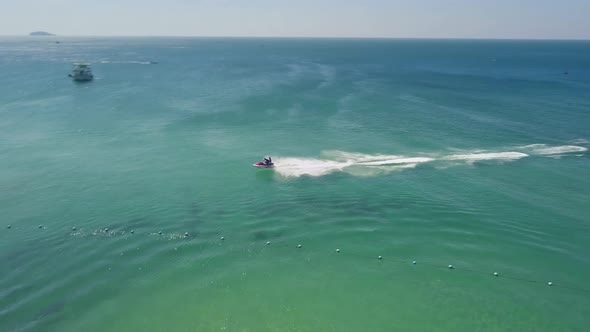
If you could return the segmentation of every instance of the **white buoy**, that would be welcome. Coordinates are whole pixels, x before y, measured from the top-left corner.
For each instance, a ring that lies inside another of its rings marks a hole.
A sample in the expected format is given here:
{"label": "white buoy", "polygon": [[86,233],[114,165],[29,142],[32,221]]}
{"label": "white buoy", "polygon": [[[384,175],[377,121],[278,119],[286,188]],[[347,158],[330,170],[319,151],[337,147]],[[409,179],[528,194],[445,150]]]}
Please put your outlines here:
{"label": "white buoy", "polygon": [[554,284],[552,282],[548,282],[547,284],[548,286],[552,286]]}
{"label": "white buoy", "polygon": [[109,228],[105,228],[104,231],[105,232],[109,232]]}
{"label": "white buoy", "polygon": [[415,265],[415,264],[418,262],[414,261],[411,263]]}
{"label": "white buoy", "polygon": [[453,269],[454,268],[453,265],[448,265],[449,270],[450,269]]}
{"label": "white buoy", "polygon": [[494,272],[493,274],[494,276],[498,276],[500,275],[496,272]]}
{"label": "white buoy", "polygon": [[7,225],[7,229],[10,229],[11,227],[11,225]]}
{"label": "white buoy", "polygon": [[340,249],[336,249],[336,252],[339,253],[340,253]]}
{"label": "white buoy", "polygon": [[174,251],[177,251],[178,250],[176,246],[174,249]]}
{"label": "white buoy", "polygon": [[75,231],[76,229],[76,227],[72,227],[72,231]]}
{"label": "white buoy", "polygon": [[271,243],[272,242],[268,241],[267,240],[266,245],[270,245]]}
{"label": "white buoy", "polygon": [[378,256],[378,258],[380,261],[383,257],[382,256]]}
{"label": "white buoy", "polygon": [[184,236],[187,237],[189,236],[189,233],[187,232],[185,232]]}
{"label": "white buoy", "polygon": [[302,245],[300,244],[298,244],[297,248],[302,248]]}
{"label": "white buoy", "polygon": [[131,230],[130,233],[133,234],[134,232],[134,230]]}
{"label": "white buoy", "polygon": [[223,236],[219,239],[221,240],[224,240],[225,238]]}
{"label": "white buoy", "polygon": [[159,231],[158,234],[161,235],[162,235],[162,231]]}

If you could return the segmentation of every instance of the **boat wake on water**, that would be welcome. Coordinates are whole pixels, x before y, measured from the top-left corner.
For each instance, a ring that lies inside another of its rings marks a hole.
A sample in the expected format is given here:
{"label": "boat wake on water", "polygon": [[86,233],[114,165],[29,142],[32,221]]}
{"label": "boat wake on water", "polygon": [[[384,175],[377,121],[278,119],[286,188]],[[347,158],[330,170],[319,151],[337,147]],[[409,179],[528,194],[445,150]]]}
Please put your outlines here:
{"label": "boat wake on water", "polygon": [[276,157],[274,161],[274,172],[284,177],[296,177],[307,176],[318,177],[337,172],[344,172],[356,176],[374,176],[394,171],[413,168],[423,164],[430,164],[445,167],[457,165],[470,165],[480,162],[494,162],[498,163],[509,162],[529,157],[539,156],[544,157],[559,158],[563,156],[579,156],[588,151],[585,147],[572,145],[556,146],[551,146],[543,144],[535,144],[523,146],[513,147],[508,151],[464,151],[460,153],[438,154],[423,154],[416,156],[369,154],[331,150],[321,152],[321,158]]}

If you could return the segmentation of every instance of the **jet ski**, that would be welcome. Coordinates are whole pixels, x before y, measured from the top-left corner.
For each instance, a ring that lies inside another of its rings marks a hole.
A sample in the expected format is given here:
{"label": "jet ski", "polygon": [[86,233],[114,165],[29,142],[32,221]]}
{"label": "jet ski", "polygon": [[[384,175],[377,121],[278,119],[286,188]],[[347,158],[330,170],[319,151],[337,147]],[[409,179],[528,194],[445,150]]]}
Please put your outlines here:
{"label": "jet ski", "polygon": [[273,163],[271,158],[270,157],[266,157],[261,161],[257,162],[253,164],[254,167],[263,168],[274,168],[274,163]]}

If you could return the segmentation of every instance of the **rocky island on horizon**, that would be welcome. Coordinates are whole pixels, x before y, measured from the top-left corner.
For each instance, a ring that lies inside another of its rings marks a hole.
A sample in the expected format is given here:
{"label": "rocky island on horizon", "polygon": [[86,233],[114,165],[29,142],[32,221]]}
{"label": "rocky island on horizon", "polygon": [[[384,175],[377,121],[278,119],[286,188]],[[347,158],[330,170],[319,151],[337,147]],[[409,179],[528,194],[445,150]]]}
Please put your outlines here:
{"label": "rocky island on horizon", "polygon": [[30,36],[55,36],[55,34],[52,34],[48,32],[42,31],[35,31],[30,33]]}

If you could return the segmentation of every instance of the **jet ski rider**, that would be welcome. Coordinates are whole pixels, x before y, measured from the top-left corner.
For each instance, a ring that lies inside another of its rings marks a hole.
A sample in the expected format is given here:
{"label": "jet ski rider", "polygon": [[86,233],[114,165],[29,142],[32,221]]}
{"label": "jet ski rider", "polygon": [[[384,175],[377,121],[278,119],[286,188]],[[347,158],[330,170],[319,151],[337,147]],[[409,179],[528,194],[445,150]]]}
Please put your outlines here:
{"label": "jet ski rider", "polygon": [[270,165],[272,164],[272,160],[270,156],[266,156],[268,157],[264,157],[264,159],[263,163],[266,165]]}

